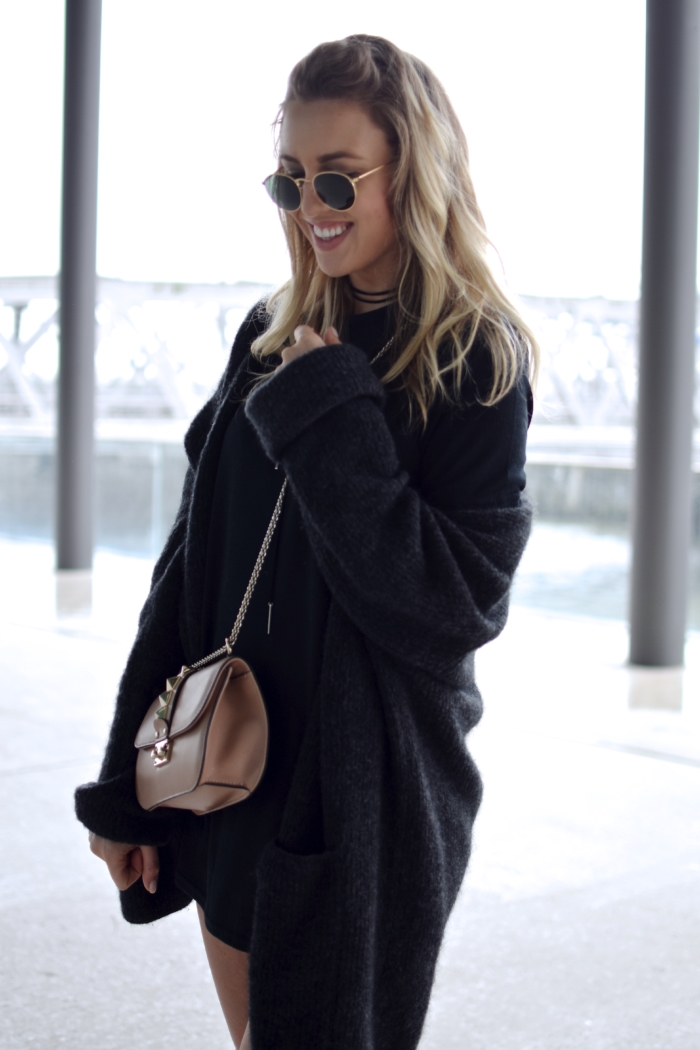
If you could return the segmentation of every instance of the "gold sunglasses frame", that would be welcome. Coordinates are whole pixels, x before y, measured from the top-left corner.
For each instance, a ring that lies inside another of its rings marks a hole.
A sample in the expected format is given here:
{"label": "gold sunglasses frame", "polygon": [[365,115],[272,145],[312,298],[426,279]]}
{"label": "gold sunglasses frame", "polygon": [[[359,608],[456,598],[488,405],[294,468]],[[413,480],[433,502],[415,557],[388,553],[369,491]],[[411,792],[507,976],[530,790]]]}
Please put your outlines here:
{"label": "gold sunglasses frame", "polygon": [[[294,209],[283,209],[280,204],[276,205],[291,215],[300,210],[303,200],[303,183],[311,183],[317,196],[325,206],[339,213],[345,213],[353,208],[357,199],[356,183],[387,166],[386,163],[360,175],[352,177],[343,172],[331,171],[325,171],[319,172],[310,179],[306,178],[295,178],[284,172],[277,171],[266,177],[262,183],[271,199],[276,204],[267,189],[266,183],[271,177],[280,176],[290,180],[296,185],[300,196],[300,205]],[[348,208],[336,209],[322,201],[314,185],[314,180],[323,175],[339,175],[351,183],[355,195],[352,203]]]}

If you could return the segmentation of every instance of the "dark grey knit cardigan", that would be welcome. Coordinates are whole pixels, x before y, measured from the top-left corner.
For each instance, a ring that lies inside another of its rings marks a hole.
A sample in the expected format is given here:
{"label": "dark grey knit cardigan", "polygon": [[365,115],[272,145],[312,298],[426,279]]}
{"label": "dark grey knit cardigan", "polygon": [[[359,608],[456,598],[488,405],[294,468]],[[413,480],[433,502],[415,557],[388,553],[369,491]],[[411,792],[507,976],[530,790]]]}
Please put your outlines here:
{"label": "dark grey knit cardigan", "polygon": [[[278,840],[266,848],[258,869],[258,892],[250,957],[250,1016],[254,1050],[412,1050],[418,1043],[428,1004],[439,948],[469,857],[472,824],[482,795],[480,778],[465,746],[465,736],[480,717],[482,704],[473,676],[473,651],[499,634],[505,624],[510,586],[530,529],[530,507],[465,509],[447,514],[426,503],[401,470],[382,408],[384,393],[363,352],[347,343],[297,358],[254,390],[244,407],[268,455],[282,466],[300,506],[314,553],[331,593],[320,682]],[[248,366],[250,343],[263,322],[254,311],[240,331],[218,390],[194,420],[184,441],[190,464],[177,520],[156,567],[134,645],[119,687],[113,724],[99,781],[76,790],[77,817],[92,831],[114,840],[162,846],[158,893],[149,896],[139,881],[121,896],[124,917],[131,922],[149,922],[187,905],[190,900],[174,885],[169,843],[178,818],[176,811],[143,812],[134,797],[135,732],[168,675],[203,656],[202,609],[208,519],[220,445],[230,409],[225,407],[239,370]]]}

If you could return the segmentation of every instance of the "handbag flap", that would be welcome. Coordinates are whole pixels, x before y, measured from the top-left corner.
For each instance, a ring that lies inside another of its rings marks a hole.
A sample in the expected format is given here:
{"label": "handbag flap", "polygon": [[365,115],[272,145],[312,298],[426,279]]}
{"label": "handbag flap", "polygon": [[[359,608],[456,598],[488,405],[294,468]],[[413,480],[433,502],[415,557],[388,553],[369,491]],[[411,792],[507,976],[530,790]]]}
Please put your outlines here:
{"label": "handbag flap", "polygon": [[173,704],[173,711],[168,734],[163,732],[163,723],[159,721],[161,732],[156,731],[155,723],[156,713],[162,705],[160,697],[151,704],[141,724],[134,742],[136,748],[152,747],[155,740],[166,735],[171,738],[178,736],[185,732],[198,720],[210,701],[215,699],[224,683],[228,680],[229,674],[234,677],[248,673],[250,669],[243,659],[237,657],[223,657],[222,659],[187,676],[178,688]]}

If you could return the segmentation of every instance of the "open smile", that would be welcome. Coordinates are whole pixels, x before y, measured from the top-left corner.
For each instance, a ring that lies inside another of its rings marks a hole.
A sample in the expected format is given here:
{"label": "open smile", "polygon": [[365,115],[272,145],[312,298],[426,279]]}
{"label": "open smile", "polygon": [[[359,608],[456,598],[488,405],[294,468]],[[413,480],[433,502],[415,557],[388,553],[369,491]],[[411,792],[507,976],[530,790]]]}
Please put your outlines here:
{"label": "open smile", "polygon": [[338,222],[321,225],[307,223],[312,233],[313,241],[314,245],[323,251],[332,250],[341,244],[346,238],[354,223],[347,222]]}

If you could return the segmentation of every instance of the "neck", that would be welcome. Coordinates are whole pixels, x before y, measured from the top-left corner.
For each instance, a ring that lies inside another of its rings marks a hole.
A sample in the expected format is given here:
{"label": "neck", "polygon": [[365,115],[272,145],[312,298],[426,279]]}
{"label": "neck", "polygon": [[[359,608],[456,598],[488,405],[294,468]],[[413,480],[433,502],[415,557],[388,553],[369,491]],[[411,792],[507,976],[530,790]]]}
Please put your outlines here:
{"label": "neck", "polygon": [[392,303],[396,300],[396,294],[393,288],[386,288],[381,290],[367,289],[354,283],[350,277],[348,277],[348,285],[355,304],[355,313],[362,313],[374,310]]}

